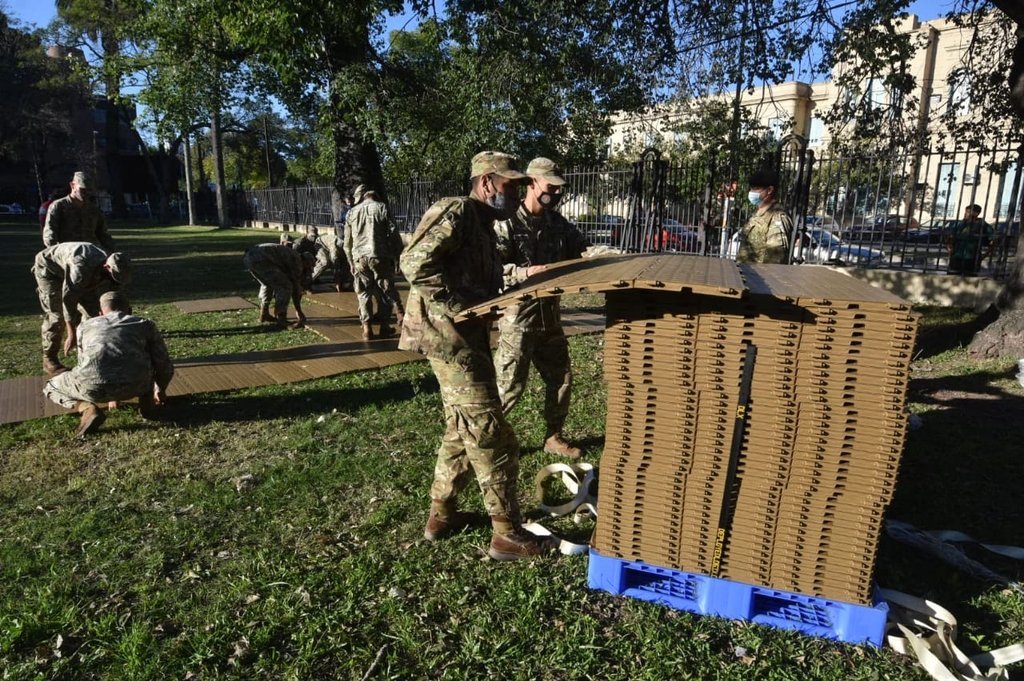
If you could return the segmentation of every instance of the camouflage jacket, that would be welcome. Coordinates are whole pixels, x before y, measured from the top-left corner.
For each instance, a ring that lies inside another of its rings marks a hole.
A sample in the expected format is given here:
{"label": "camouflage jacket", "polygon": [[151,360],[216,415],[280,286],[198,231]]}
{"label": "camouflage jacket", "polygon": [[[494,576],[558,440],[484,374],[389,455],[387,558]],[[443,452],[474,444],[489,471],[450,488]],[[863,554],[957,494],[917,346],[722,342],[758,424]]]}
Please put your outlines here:
{"label": "camouflage jacket", "polygon": [[250,247],[245,254],[245,262],[247,267],[268,267],[278,269],[285,273],[292,285],[292,292],[293,300],[301,297],[303,289],[303,264],[302,257],[299,252],[290,246],[276,243],[264,243]]}
{"label": "camouflage jacket", "polygon": [[79,204],[68,195],[54,201],[48,209],[43,230],[43,242],[46,247],[69,242],[88,242],[98,245],[109,253],[115,252],[114,242],[107,230],[103,214],[96,206],[88,202]]}
{"label": "camouflage jacket", "polygon": [[347,215],[343,246],[346,257],[351,268],[362,257],[397,260],[402,250],[401,239],[396,228],[392,225],[386,205],[373,199],[366,199],[350,209]]}
{"label": "camouflage jacket", "polygon": [[72,324],[77,326],[81,320],[81,313],[78,308],[79,302],[88,297],[98,298],[103,292],[117,287],[103,268],[109,254],[93,244],[82,242],[67,242],[48,247],[37,256],[37,261],[41,260],[45,270],[42,274],[44,278],[55,282],[60,280],[64,319]]}
{"label": "camouflage jacket", "polygon": [[457,362],[459,354],[469,350],[488,350],[490,321],[479,319],[456,323],[453,318],[462,311],[497,295],[502,287],[502,269],[493,228],[494,212],[489,206],[471,197],[442,198],[425,213],[400,259],[401,270],[411,285],[399,347],[451,362]]}
{"label": "camouflage jacket", "polygon": [[792,219],[780,207],[772,207],[762,214],[752,216],[738,234],[739,244],[736,261],[744,263],[787,263],[790,249],[790,237],[793,227]]}
{"label": "camouflage jacket", "polygon": [[[503,279],[505,291],[525,281],[529,266],[552,263],[581,257],[582,253],[591,245],[579,230],[558,212],[544,211],[538,216],[533,215],[521,204],[513,218],[495,223],[498,250],[503,264]],[[504,314],[522,328],[539,328],[559,323],[558,298],[531,300],[507,309]]]}
{"label": "camouflage jacket", "polygon": [[165,344],[156,326],[152,321],[115,310],[108,314],[91,318],[83,322],[78,330],[78,341],[79,353],[78,364],[73,370],[77,378],[87,385],[132,384],[137,382],[142,388],[154,382],[163,390],[170,382],[174,372]]}

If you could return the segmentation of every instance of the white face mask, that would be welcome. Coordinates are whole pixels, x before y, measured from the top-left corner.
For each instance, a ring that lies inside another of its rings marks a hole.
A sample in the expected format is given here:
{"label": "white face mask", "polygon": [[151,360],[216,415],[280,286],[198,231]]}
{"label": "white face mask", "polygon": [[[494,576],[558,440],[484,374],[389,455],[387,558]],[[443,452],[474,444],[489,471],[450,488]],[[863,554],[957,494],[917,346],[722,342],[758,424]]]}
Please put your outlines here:
{"label": "white face mask", "polygon": [[759,192],[752,190],[748,194],[748,199],[755,207],[759,206],[762,202],[762,198]]}

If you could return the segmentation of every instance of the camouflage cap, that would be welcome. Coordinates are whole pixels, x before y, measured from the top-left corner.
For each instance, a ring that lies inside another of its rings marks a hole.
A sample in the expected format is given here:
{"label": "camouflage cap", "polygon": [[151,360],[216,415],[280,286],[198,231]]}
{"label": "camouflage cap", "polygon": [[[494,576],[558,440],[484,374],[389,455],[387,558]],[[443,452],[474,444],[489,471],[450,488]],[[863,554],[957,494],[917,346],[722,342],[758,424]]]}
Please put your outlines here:
{"label": "camouflage cap", "polygon": [[471,179],[492,173],[510,179],[522,179],[528,177],[518,169],[518,158],[505,153],[493,151],[485,151],[477,154],[473,157],[471,165]]}
{"label": "camouflage cap", "polygon": [[72,181],[80,187],[85,188],[89,188],[91,185],[91,179],[88,174],[83,171],[76,171],[73,175]]}
{"label": "camouflage cap", "polygon": [[126,253],[116,252],[108,256],[104,264],[109,267],[111,275],[115,282],[121,285],[127,285],[131,280],[131,259]]}
{"label": "camouflage cap", "polygon": [[368,190],[368,187],[364,184],[358,184],[353,193],[353,201],[355,205],[361,202],[365,194]]}
{"label": "camouflage cap", "polygon": [[566,184],[566,180],[561,176],[562,170],[555,162],[547,158],[539,157],[531,161],[526,170],[526,174],[531,177],[542,179],[553,185],[562,185]]}

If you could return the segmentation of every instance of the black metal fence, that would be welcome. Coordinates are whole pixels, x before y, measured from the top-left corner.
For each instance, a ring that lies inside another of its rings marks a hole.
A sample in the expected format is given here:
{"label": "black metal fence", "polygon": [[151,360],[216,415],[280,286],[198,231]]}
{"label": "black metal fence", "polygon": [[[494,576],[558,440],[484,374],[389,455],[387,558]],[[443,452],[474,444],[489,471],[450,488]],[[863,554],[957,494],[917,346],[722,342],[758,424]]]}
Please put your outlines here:
{"label": "black metal fence", "polygon": [[[730,256],[730,238],[754,210],[747,200],[746,178],[753,169],[769,165],[780,171],[779,197],[794,221],[793,262],[896,268],[927,272],[946,271],[953,246],[963,251],[965,239],[975,246],[978,273],[999,278],[1007,274],[1015,255],[1020,226],[1022,149],[970,149],[899,150],[885,155],[819,153],[790,139],[766,149],[765,155],[734,158],[725,149],[681,162],[669,162],[654,150],[645,151],[640,160],[626,167],[571,168],[564,174],[570,184],[558,210],[575,222],[592,243],[628,252],[673,251]],[[330,187],[292,187],[244,191],[232,203],[234,219],[325,226],[334,225]],[[403,231],[412,231],[427,208],[440,197],[467,194],[468,179],[417,179],[386,187],[393,218]],[[973,235],[958,234],[966,207],[978,204],[982,217]]]}

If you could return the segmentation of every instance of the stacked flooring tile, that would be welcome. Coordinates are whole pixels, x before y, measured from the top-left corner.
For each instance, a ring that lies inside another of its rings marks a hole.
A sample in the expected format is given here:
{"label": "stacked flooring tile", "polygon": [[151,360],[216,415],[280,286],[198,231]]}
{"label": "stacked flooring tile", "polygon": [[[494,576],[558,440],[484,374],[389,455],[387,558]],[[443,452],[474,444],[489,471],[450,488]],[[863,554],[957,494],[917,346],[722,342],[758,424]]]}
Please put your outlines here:
{"label": "stacked flooring tile", "polygon": [[[821,268],[727,263],[743,278],[740,291],[723,261],[685,256],[630,257],[546,281],[519,296],[571,289],[606,291],[605,375],[609,387],[606,443],[600,466],[598,521],[591,546],[603,556],[856,604],[871,604],[875,556],[884,514],[894,492],[905,435],[904,406],[917,321],[906,302],[848,276]],[[586,281],[586,271],[601,273],[611,265],[622,266],[605,282]],[[742,380],[749,355],[752,369],[750,381]],[[659,272],[654,286],[648,273]]]}

